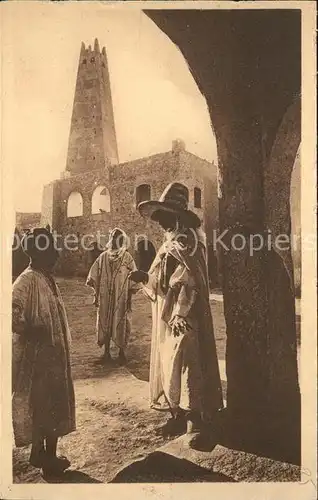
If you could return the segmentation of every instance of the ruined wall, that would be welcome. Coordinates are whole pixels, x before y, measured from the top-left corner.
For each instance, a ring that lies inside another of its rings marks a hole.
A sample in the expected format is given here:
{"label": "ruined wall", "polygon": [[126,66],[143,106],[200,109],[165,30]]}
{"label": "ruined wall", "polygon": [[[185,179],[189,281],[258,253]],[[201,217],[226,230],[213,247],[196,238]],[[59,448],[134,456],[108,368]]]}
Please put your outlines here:
{"label": "ruined wall", "polygon": [[57,229],[59,226],[60,202],[60,185],[58,180],[44,186],[42,195],[41,216],[41,226],[44,227],[47,225],[50,225],[51,230]]}
{"label": "ruined wall", "polygon": [[[216,239],[219,233],[218,204],[217,175],[217,167],[214,162],[211,163],[184,150],[182,154],[182,160],[183,168],[187,170],[189,178],[188,182],[193,190],[195,186],[202,188],[202,207],[201,216],[203,219],[203,227],[205,231],[207,239],[208,255],[208,267],[210,284],[211,288],[217,288],[221,286],[222,277],[221,276],[218,248],[216,244]],[[191,208],[193,209],[193,204]]]}
{"label": "ruined wall", "polygon": [[145,236],[151,240],[157,251],[163,240],[163,233],[159,226],[155,223],[143,218],[136,209],[136,190],[139,185],[148,183],[151,187],[151,199],[159,199],[167,184],[174,180],[178,180],[179,159],[172,152],[168,152],[122,164],[117,167],[113,167],[111,171],[111,189],[113,193],[114,202],[112,216],[114,226],[120,226],[125,230],[132,241],[131,253],[135,256],[135,249],[138,236]]}
{"label": "ruined wall", "polygon": [[[111,226],[111,214],[107,212],[92,214],[92,196],[94,191],[97,186],[104,186],[110,190],[109,183],[109,175],[107,169],[102,169],[76,175],[69,178],[57,181],[59,188],[59,199],[55,205],[58,210],[58,222],[53,228],[57,230],[60,245],[63,249],[57,269],[58,274],[86,276],[89,264],[89,257],[87,249],[99,231],[104,237],[101,242],[105,245]],[[67,217],[67,204],[69,196],[74,191],[79,192],[83,200],[83,213],[81,216],[71,217]],[[77,245],[75,240],[82,241],[83,244]]]}
{"label": "ruined wall", "polygon": [[19,231],[23,231],[27,229],[31,229],[40,225],[41,219],[41,213],[34,212],[30,213],[26,212],[16,212],[16,227]]}
{"label": "ruined wall", "polygon": [[185,151],[182,155],[183,160],[193,171],[193,187],[196,185],[202,188],[203,197],[202,198],[203,216],[204,226],[206,233],[208,242],[212,244],[213,229],[218,229],[218,204],[217,181],[217,165],[213,162],[211,163],[189,152]]}
{"label": "ruined wall", "polygon": [[[201,160],[195,156],[187,153],[180,141],[174,141],[171,151],[119,165],[111,170],[111,189],[115,193],[114,210],[112,216],[113,223],[120,226],[130,235],[133,242],[137,241],[137,237],[145,234],[154,245],[157,251],[163,240],[163,232],[157,224],[141,217],[136,209],[136,188],[142,184],[149,184],[151,188],[151,199],[158,199],[168,184],[175,181],[182,183],[189,189],[189,206],[203,221],[205,204],[204,183],[201,171]],[[194,187],[200,188],[202,196],[202,209],[194,208]]]}
{"label": "ruined wall", "polygon": [[[130,251],[136,259],[137,243],[144,237],[149,238],[157,251],[163,240],[163,232],[157,224],[141,217],[136,209],[136,188],[142,184],[149,184],[151,188],[151,199],[159,199],[163,191],[170,182],[177,181],[186,185],[189,190],[189,208],[196,212],[202,221],[204,217],[205,197],[205,183],[202,171],[202,165],[206,166],[204,161],[186,152],[180,144],[174,144],[172,150],[168,152],[159,154],[114,166],[104,169],[94,170],[59,180],[45,188],[43,197],[46,201],[43,211],[43,222],[50,223],[51,227],[58,232],[63,249],[56,273],[64,275],[86,275],[90,264],[89,252],[82,248],[76,249],[77,245],[72,245],[72,241],[85,237],[84,241],[86,249],[99,232],[105,236],[101,238],[101,244],[105,245],[110,231],[113,227],[118,226],[125,230],[131,240]],[[92,196],[96,187],[102,185],[108,188],[110,195],[110,213],[92,214]],[[83,215],[75,217],[67,217],[67,202],[70,195],[74,190],[82,194],[83,204]],[[202,209],[195,209],[193,193],[196,186],[202,190]],[[71,249],[65,249],[65,238],[69,234],[67,244]],[[53,203],[53,207],[49,208],[49,203]],[[54,214],[49,217],[44,214]]]}
{"label": "ruined wall", "polygon": [[[93,50],[82,43],[75,92],[66,168],[61,179],[45,187],[43,195],[42,212],[42,221],[58,233],[59,246],[63,249],[57,271],[61,275],[86,275],[91,261],[87,250],[90,242],[97,238],[98,232],[102,233],[101,244],[106,245],[110,229],[118,225],[125,230],[131,240],[130,251],[136,258],[137,243],[144,238],[150,240],[157,251],[163,240],[163,233],[158,225],[141,217],[136,209],[136,188],[142,184],[151,186],[151,199],[158,199],[169,182],[178,181],[186,185],[189,190],[189,208],[195,211],[203,222],[205,210],[209,206],[210,194],[205,201],[206,178],[203,172],[207,167],[208,163],[186,152],[184,143],[180,140],[173,141],[171,151],[125,163],[119,165],[111,91],[107,57],[105,48],[100,51],[96,38]],[[110,212],[92,214],[92,196],[96,186],[105,186],[110,191]],[[75,217],[69,217],[67,211],[68,198],[72,192],[78,192],[82,197],[83,211]],[[201,208],[194,208],[194,188],[201,188]],[[77,244],[84,237],[85,248]]]}

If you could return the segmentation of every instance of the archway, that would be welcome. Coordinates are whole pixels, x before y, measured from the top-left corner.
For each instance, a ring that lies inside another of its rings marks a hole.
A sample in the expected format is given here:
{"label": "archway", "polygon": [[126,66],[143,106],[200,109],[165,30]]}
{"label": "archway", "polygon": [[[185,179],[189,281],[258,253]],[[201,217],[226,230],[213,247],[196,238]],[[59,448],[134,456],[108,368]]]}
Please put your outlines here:
{"label": "archway", "polygon": [[[299,144],[297,137],[300,132],[300,110],[294,102],[301,90],[301,11],[212,11],[170,11],[146,10],[147,14],[181,51],[198,86],[206,100],[217,142],[219,183],[220,232],[224,232],[222,256],[223,292],[227,334],[226,360],[228,429],[234,437],[259,447],[264,454],[271,453],[287,461],[300,460],[300,392],[298,383],[294,294],[291,285],[292,262],[290,249],[282,252],[264,245],[255,253],[251,242],[270,231],[274,235],[290,235],[289,191],[292,167]],[[243,238],[244,246],[240,251],[232,243],[236,235]]]}
{"label": "archway", "polygon": [[67,217],[78,217],[83,215],[83,199],[81,193],[77,192],[78,191],[73,191],[69,196],[67,203]]}
{"label": "archway", "polygon": [[94,191],[92,197],[92,214],[106,213],[110,212],[110,197],[109,190],[104,186],[97,186]]}
{"label": "archway", "polygon": [[[268,162],[264,170],[264,198],[265,218],[267,229],[271,231],[274,242],[280,235],[293,236],[291,231],[292,215],[292,211],[297,212],[298,218],[300,214],[300,197],[297,208],[291,206],[292,197],[291,199],[292,182],[295,166],[295,162],[299,161],[299,152],[301,137],[301,105],[300,96],[298,96],[287,109],[282,119],[278,129]],[[274,245],[273,248],[282,260],[290,279],[292,287],[294,287],[294,275],[293,271],[292,246],[293,242],[291,241],[290,250],[282,246]],[[300,185],[300,175],[297,183]],[[298,188],[295,184],[293,187]]]}
{"label": "archway", "polygon": [[137,247],[136,263],[138,268],[146,272],[148,272],[149,269],[155,257],[156,253],[155,247],[154,246],[150,240],[144,238],[138,242]]}

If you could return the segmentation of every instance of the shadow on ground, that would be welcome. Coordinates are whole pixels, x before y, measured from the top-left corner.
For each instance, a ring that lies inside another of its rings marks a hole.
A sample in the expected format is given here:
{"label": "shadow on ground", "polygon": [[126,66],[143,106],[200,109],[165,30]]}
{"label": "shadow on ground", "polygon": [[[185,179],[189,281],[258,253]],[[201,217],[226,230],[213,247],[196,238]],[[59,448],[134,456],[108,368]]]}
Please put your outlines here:
{"label": "shadow on ground", "polygon": [[256,421],[251,419],[250,420],[248,414],[245,421],[234,420],[224,409],[218,423],[217,436],[216,441],[221,445],[226,447],[278,461],[297,465],[301,465],[301,448],[300,421],[284,421],[277,418],[268,419],[266,422],[260,420]]}
{"label": "shadow on ground", "polygon": [[135,462],[126,467],[119,472],[110,483],[167,483],[190,482],[236,482],[232,479],[223,474],[214,472],[199,466],[187,460],[178,458],[163,452],[158,451],[151,454],[141,461]]}

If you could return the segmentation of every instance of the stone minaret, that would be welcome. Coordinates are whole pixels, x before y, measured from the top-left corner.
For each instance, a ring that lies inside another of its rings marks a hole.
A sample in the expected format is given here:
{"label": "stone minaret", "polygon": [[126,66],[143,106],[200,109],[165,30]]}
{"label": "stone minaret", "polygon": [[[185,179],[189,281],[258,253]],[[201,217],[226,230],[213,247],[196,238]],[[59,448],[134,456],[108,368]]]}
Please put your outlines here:
{"label": "stone minaret", "polygon": [[69,175],[81,173],[95,169],[106,168],[110,165],[118,163],[118,154],[113,111],[108,65],[105,47],[100,51],[97,38],[95,41],[93,51],[90,45],[87,49],[82,42],[73,107],[67,159],[66,170]]}

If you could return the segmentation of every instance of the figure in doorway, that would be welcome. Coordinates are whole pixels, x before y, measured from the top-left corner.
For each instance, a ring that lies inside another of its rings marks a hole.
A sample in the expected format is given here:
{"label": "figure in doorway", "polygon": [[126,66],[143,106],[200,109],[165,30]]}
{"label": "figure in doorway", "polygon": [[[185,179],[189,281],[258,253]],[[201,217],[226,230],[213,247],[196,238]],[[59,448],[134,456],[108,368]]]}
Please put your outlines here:
{"label": "figure in doorway", "polygon": [[150,389],[151,407],[160,410],[167,409],[172,413],[172,417],[161,430],[164,434],[174,435],[187,433],[202,436],[201,432],[205,425],[212,422],[223,405],[222,391],[210,308],[205,235],[200,226],[200,221],[196,214],[188,209],[188,189],[180,183],[172,183],[166,188],[159,201],[147,201],[140,203],[138,207],[141,215],[158,222],[165,232],[165,241],[158,253],[148,273],[138,270],[131,274],[131,279],[142,284],[144,291],[152,301],[152,335],[150,369]]}
{"label": "figure in doorway", "polygon": [[133,258],[127,250],[128,244],[128,238],[124,231],[116,227],[111,233],[109,241],[104,252],[103,251],[93,264],[89,272],[86,284],[94,289],[94,303],[97,308],[97,342],[100,347],[104,347],[104,353],[100,361],[103,364],[108,363],[112,360],[110,352],[110,344],[112,340],[119,350],[118,360],[120,364],[126,364],[126,349],[131,329],[131,304],[132,294],[141,288],[132,282],[129,278],[130,273],[137,268]]}

